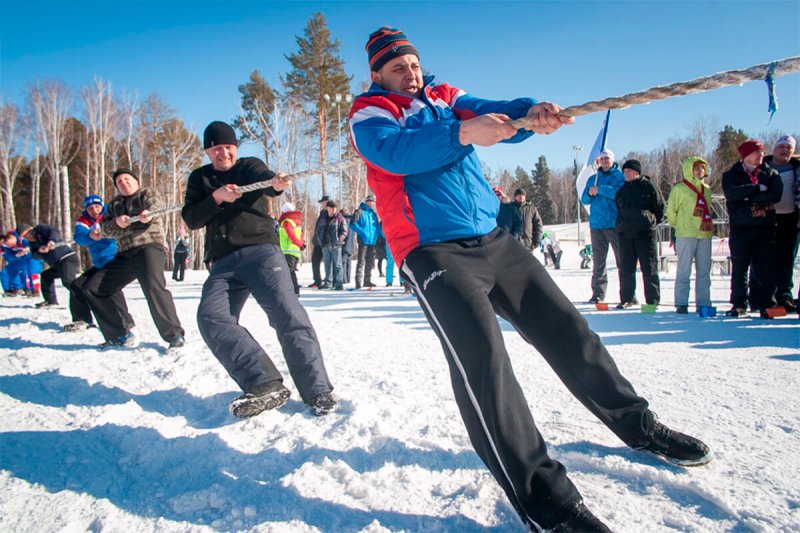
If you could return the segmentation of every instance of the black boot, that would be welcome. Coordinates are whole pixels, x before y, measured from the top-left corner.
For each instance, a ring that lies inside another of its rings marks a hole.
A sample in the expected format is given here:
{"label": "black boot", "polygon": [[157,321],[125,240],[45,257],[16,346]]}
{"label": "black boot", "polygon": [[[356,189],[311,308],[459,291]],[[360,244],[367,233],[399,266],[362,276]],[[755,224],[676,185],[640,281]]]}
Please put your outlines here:
{"label": "black boot", "polygon": [[255,387],[250,391],[240,396],[233,401],[230,406],[231,413],[238,418],[248,418],[256,415],[264,411],[277,408],[285,404],[288,400],[290,396],[290,391],[283,385],[281,381],[277,380],[272,382]]}
{"label": "black boot", "polygon": [[559,523],[545,531],[556,533],[583,533],[587,532],[596,533],[611,533],[611,529],[588,510],[583,501],[579,499],[568,505],[565,510],[566,514],[564,518]]}
{"label": "black boot", "polygon": [[670,429],[654,419],[652,429],[646,437],[647,444],[635,448],[656,454],[675,464],[682,466],[698,466],[706,464],[712,460],[712,455],[708,446],[698,439]]}

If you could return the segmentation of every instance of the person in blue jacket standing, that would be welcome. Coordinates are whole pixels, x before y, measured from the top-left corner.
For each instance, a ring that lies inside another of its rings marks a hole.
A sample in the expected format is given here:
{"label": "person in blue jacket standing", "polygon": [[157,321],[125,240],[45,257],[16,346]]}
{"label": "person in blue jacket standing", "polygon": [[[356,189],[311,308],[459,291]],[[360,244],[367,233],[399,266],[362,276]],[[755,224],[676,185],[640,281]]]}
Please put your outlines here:
{"label": "person in blue jacket standing", "polygon": [[[366,163],[369,188],[374,192],[386,239],[404,282],[412,286],[428,322],[439,337],[448,365],[455,399],[473,447],[504,491],[525,526],[532,531],[611,531],[586,506],[562,464],[548,455],[546,444],[535,423],[527,400],[513,370],[498,315],[508,321],[543,357],[576,398],[631,447],[650,451],[683,465],[700,465],[710,460],[708,446],[661,424],[617,367],[602,342],[534,256],[517,239],[497,227],[498,202],[483,172],[474,146],[493,146],[500,142],[523,142],[535,133],[548,134],[573,121],[556,104],[525,98],[503,101],[483,99],[424,75],[418,52],[401,30],[383,27],[371,34],[366,45],[372,86],[354,100],[349,116],[353,146]],[[513,127],[508,120],[526,118],[526,129]]]}
{"label": "person in blue jacket standing", "polygon": [[588,179],[581,197],[581,202],[585,205],[590,206],[590,214],[589,218],[591,241],[594,262],[591,282],[592,295],[588,303],[596,303],[604,301],[607,287],[606,261],[609,245],[612,249],[618,266],[620,262],[619,243],[616,227],[618,214],[616,203],[616,194],[625,182],[624,176],[618,165],[614,160],[614,152],[606,148],[598,157],[596,161],[599,167],[596,173]]}
{"label": "person in blue jacket standing", "polygon": [[[75,223],[74,234],[76,243],[87,248],[90,254],[93,266],[87,270],[72,283],[78,298],[85,301],[88,309],[88,302],[84,293],[88,287],[95,289],[98,288],[105,272],[102,268],[115,257],[117,248],[116,240],[108,237],[103,237],[101,233],[100,222],[106,213],[105,205],[101,197],[96,195],[87,195],[84,200],[84,211]],[[115,292],[109,297],[118,310],[118,314],[122,317],[127,332],[134,326],[134,321],[129,313],[124,295],[121,289]],[[91,314],[87,313],[81,319],[65,326],[65,331],[77,331],[94,326]]]}
{"label": "person in blue jacket standing", "polygon": [[376,253],[375,248],[379,235],[377,215],[375,211],[375,197],[369,194],[354,213],[351,228],[357,235],[358,246],[355,279],[355,289],[363,287],[367,288],[376,287],[371,281],[371,272],[374,266]]}

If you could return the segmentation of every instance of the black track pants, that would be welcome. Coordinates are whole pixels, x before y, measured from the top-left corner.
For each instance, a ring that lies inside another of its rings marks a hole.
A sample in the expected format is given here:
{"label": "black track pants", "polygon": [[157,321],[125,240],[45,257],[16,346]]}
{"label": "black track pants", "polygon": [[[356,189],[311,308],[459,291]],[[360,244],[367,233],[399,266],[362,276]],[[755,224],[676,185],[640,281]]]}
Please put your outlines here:
{"label": "black track pants", "polygon": [[414,286],[423,310],[442,343],[449,366],[455,397],[474,448],[493,474],[526,524],[549,527],[560,518],[562,508],[579,496],[561,464],[548,456],[545,443],[536,426],[509,359],[496,315],[504,316],[547,361],[574,396],[626,443],[638,447],[653,420],[647,402],[636,394],[631,384],[622,376],[597,335],[589,329],[586,321],[559,289],[541,264],[518,242],[505,232],[497,230],[485,236],[467,240],[429,245],[413,250],[406,258],[401,269],[403,278]]}

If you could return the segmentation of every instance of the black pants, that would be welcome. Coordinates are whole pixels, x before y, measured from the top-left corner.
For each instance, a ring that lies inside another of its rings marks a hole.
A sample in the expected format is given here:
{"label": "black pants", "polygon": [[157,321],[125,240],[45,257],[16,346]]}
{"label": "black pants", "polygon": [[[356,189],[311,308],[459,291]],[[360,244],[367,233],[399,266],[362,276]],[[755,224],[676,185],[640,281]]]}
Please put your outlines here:
{"label": "black pants", "polygon": [[358,237],[358,249],[356,266],[355,281],[356,287],[362,286],[362,278],[363,280],[363,285],[371,284],[371,272],[374,266],[376,254],[375,245],[370,245],[364,244],[360,237]]}
{"label": "black pants", "polygon": [[312,267],[313,283],[318,287],[322,285],[322,281],[321,268],[323,257],[322,247],[316,244],[313,246],[311,259]]}
{"label": "black pants", "polygon": [[545,443],[536,426],[521,388],[513,372],[496,315],[503,317],[541,354],[574,396],[625,442],[632,446],[642,446],[653,419],[647,403],[621,374],[599,338],[541,265],[522,245],[506,232],[495,229],[491,234],[475,239],[429,245],[413,250],[402,263],[401,277],[414,288],[426,317],[441,341],[449,367],[456,401],[475,450],[490,470],[525,523],[547,528],[559,519],[563,507],[579,497],[578,491],[567,477],[564,466],[548,456]]}
{"label": "black pants", "polygon": [[72,321],[82,321],[92,323],[90,308],[87,300],[80,291],[73,288],[74,281],[78,278],[79,266],[79,261],[77,253],[63,257],[59,262],[42,272],[40,277],[41,291],[44,300],[50,303],[57,304],[57,298],[55,283],[55,279],[60,278],[63,286],[69,290],[69,305]]}
{"label": "black pants", "polygon": [[97,287],[88,287],[85,293],[100,328],[106,340],[117,338],[129,332],[111,296],[133,281],[138,280],[148,305],[152,317],[162,339],[168,342],[185,335],[178,318],[172,295],[166,288],[164,273],[166,262],[166,252],[160,244],[148,244],[118,253],[115,258],[103,268],[104,274]]}
{"label": "black pants", "polygon": [[343,282],[345,284],[349,284],[351,280],[352,260],[352,254],[345,253],[343,248],[342,253]]}
{"label": "black pants", "polygon": [[300,295],[300,287],[298,282],[296,273],[298,269],[299,258],[295,256],[287,254],[283,254],[287,263],[292,282],[294,287],[294,291],[296,295]]}
{"label": "black pants", "polygon": [[[86,302],[87,310],[89,308],[88,300],[86,294],[87,290],[97,288],[102,280],[106,270],[93,267],[86,271],[73,282],[73,289],[80,293],[81,298]],[[121,289],[112,294],[109,298],[113,303],[125,327],[126,334],[136,324],[129,313],[124,295]],[[86,319],[81,319],[88,323],[92,323],[91,313]]]}
{"label": "black pants", "polygon": [[636,290],[636,267],[638,262],[641,269],[646,304],[658,304],[660,300],[660,283],[657,265],[657,252],[655,234],[649,233],[619,236],[620,262],[619,268],[620,286],[620,299],[622,303],[634,301]]}
{"label": "black pants", "polygon": [[555,268],[556,269],[560,269],[560,261],[563,253],[560,249],[557,253],[552,245],[547,245],[547,253],[549,254]]}
{"label": "black pants", "polygon": [[188,253],[181,253],[175,252],[173,257],[174,261],[174,266],[172,275],[172,279],[178,281],[183,281],[185,276],[186,261],[188,257]]}
{"label": "black pants", "polygon": [[775,284],[775,226],[771,224],[766,224],[762,226],[731,227],[729,242],[732,265],[730,302],[734,308],[746,308],[748,297],[748,270],[752,261],[754,278],[751,288],[752,293],[750,297],[753,304],[759,309],[763,309],[774,306]]}
{"label": "black pants", "polygon": [[794,263],[798,250],[798,218],[800,218],[800,210],[796,209],[792,214],[776,214],[776,244],[775,257],[776,289],[775,294],[781,303],[786,299],[792,299],[793,275]]}
{"label": "black pants", "polygon": [[239,322],[240,313],[251,294],[267,316],[267,322],[274,329],[291,376],[303,400],[308,402],[318,395],[333,390],[324,363],[318,339],[307,313],[293,292],[284,257],[279,247],[273,244],[262,244],[241,248],[215,260],[204,285],[197,311],[197,320],[199,331],[212,352],[243,391],[248,392],[260,385],[277,380],[283,381],[282,375],[263,348]]}

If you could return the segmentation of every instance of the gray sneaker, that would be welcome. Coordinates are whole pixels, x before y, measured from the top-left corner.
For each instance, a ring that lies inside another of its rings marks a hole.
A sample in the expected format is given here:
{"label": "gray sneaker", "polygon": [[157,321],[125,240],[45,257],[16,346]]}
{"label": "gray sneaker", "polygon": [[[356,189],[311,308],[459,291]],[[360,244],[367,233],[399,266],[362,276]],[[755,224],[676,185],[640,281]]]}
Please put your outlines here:
{"label": "gray sneaker", "polygon": [[133,348],[138,345],[138,341],[132,331],[127,334],[107,341],[101,344],[100,347],[102,349],[118,347],[122,347]]}

